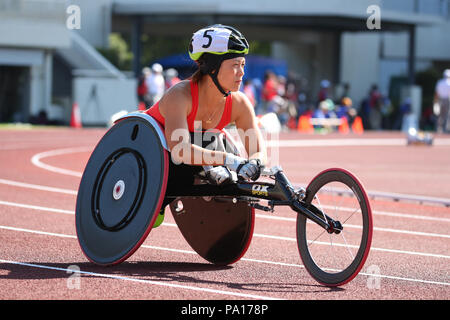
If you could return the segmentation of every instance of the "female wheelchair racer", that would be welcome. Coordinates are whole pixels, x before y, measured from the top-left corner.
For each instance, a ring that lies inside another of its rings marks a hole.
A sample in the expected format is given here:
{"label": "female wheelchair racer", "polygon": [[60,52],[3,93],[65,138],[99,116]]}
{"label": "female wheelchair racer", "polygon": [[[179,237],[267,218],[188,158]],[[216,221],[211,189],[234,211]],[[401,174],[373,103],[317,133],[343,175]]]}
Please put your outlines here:
{"label": "female wheelchair racer", "polygon": [[[273,212],[274,206],[289,206],[297,216],[297,245],[305,268],[314,279],[327,286],[340,286],[352,280],[361,270],[368,256],[371,244],[373,225],[370,203],[362,185],[352,173],[340,168],[326,169],[315,176],[305,189],[296,190],[280,167],[264,168],[267,158],[264,142],[256,123],[253,109],[244,95],[237,91],[242,79],[248,43],[239,31],[229,26],[215,25],[200,30],[194,33],[189,50],[190,57],[197,62],[199,68],[192,78],[171,88],[159,102],[143,113],[131,113],[116,121],[97,144],[86,165],[78,191],[76,209],[76,227],[78,240],[84,254],[91,261],[102,266],[115,265],[128,259],[142,244],[150,232],[164,217],[164,207],[169,204],[173,218],[186,241],[204,259],[214,264],[227,265],[237,262],[248,249],[253,234],[256,209]],[[224,127],[231,122],[235,122],[248,157],[238,151],[233,141],[224,145],[229,138]],[[267,206],[259,204],[260,200],[269,201]],[[274,182],[261,181],[260,175]],[[198,141],[198,132],[205,138]]]}
{"label": "female wheelchair racer", "polygon": [[[191,78],[175,85],[153,106],[145,112],[164,126],[164,132],[171,155],[167,188],[168,193],[176,193],[176,190],[188,188],[194,183],[194,174],[204,170],[210,183],[218,185],[226,184],[232,180],[232,172],[246,179],[256,180],[260,176],[261,166],[267,162],[267,153],[261,133],[257,125],[254,110],[248,99],[239,89],[244,75],[245,57],[249,50],[248,42],[242,34],[233,27],[222,25],[214,25],[201,29],[194,33],[190,43],[189,56],[198,64],[198,69]],[[200,145],[194,144],[193,133],[204,130],[218,132],[233,121],[241,134],[241,140],[246,141],[245,148],[248,155],[247,159],[222,151],[212,150],[205,145],[209,142],[204,139]],[[166,199],[154,227],[160,226],[164,217],[164,208],[172,199]]]}

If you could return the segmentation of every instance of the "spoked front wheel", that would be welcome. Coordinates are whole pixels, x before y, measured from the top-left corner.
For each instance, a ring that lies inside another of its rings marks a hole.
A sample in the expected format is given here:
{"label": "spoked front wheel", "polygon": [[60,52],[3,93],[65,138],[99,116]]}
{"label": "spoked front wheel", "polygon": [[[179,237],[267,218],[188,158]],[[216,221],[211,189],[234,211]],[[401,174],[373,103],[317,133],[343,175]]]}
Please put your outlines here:
{"label": "spoked front wheel", "polygon": [[359,273],[365,262],[370,249],[373,227],[371,210],[368,198],[360,182],[348,171],[341,169],[328,169],[317,175],[307,187],[305,201],[306,205],[313,205],[323,213],[321,218],[326,220],[327,217],[340,222],[342,226],[342,231],[338,233],[329,233],[323,228],[299,213],[297,219],[297,237],[299,252],[305,267],[312,277],[322,284],[333,287],[342,285],[349,282]]}

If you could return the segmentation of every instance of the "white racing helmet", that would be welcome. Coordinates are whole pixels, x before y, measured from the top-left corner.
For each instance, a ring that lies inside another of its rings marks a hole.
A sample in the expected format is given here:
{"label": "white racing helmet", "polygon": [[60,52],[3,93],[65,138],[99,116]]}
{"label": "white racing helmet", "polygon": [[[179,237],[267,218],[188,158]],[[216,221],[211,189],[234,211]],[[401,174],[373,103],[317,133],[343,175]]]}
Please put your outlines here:
{"label": "white racing helmet", "polygon": [[202,73],[210,75],[213,81],[221,93],[222,93],[226,96],[230,94],[230,92],[226,92],[218,82],[217,77],[222,61],[230,59],[248,54],[249,46],[247,41],[240,31],[234,28],[226,25],[218,24],[206,27],[199,30],[193,34],[189,47],[189,55],[191,59],[197,62]]}

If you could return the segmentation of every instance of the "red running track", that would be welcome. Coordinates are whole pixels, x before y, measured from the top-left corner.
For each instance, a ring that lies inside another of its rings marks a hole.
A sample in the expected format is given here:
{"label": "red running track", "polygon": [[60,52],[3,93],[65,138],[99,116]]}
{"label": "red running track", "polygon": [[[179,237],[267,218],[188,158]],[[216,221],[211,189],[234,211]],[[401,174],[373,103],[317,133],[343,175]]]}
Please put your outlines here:
{"label": "red running track", "polygon": [[[100,129],[62,129],[0,130],[0,299],[126,299],[173,300],[291,299],[295,300],[338,299],[431,299],[448,300],[450,296],[450,208],[442,205],[421,204],[414,201],[394,201],[376,198],[371,200],[375,228],[371,252],[360,274],[352,281],[341,288],[332,290],[315,282],[303,267],[296,244],[295,216],[288,208],[279,207],[273,215],[258,210],[253,239],[244,257],[232,266],[220,267],[209,264],[192,251],[177,228],[170,213],[162,226],[152,231],[141,248],[125,262],[113,267],[99,267],[89,262],[82,253],[76,238],[74,210],[77,190],[82,172],[92,150],[106,130]],[[343,167],[354,173],[363,183],[367,191],[381,191],[450,199],[450,136],[436,136],[434,146],[406,146],[406,138],[401,133],[366,133],[362,136],[350,135],[312,135],[287,133],[280,135],[279,161],[290,179],[297,184],[307,184],[319,171],[331,167]]]}

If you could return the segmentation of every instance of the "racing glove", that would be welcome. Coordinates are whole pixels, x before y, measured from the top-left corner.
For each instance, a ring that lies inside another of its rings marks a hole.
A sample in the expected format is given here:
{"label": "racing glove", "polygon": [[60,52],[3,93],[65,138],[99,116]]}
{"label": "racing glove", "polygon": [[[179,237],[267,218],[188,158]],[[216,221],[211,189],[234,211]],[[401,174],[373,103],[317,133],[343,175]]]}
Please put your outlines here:
{"label": "racing glove", "polygon": [[227,153],[225,161],[225,165],[231,170],[236,172],[238,176],[240,176],[248,180],[256,181],[259,177],[261,173],[261,164],[259,159],[252,159],[248,160],[244,158],[230,154],[232,153]]}
{"label": "racing glove", "polygon": [[233,181],[231,172],[224,166],[218,166],[214,167],[208,167],[208,169],[206,172],[206,176],[208,180],[211,184],[218,185],[226,184]]}

